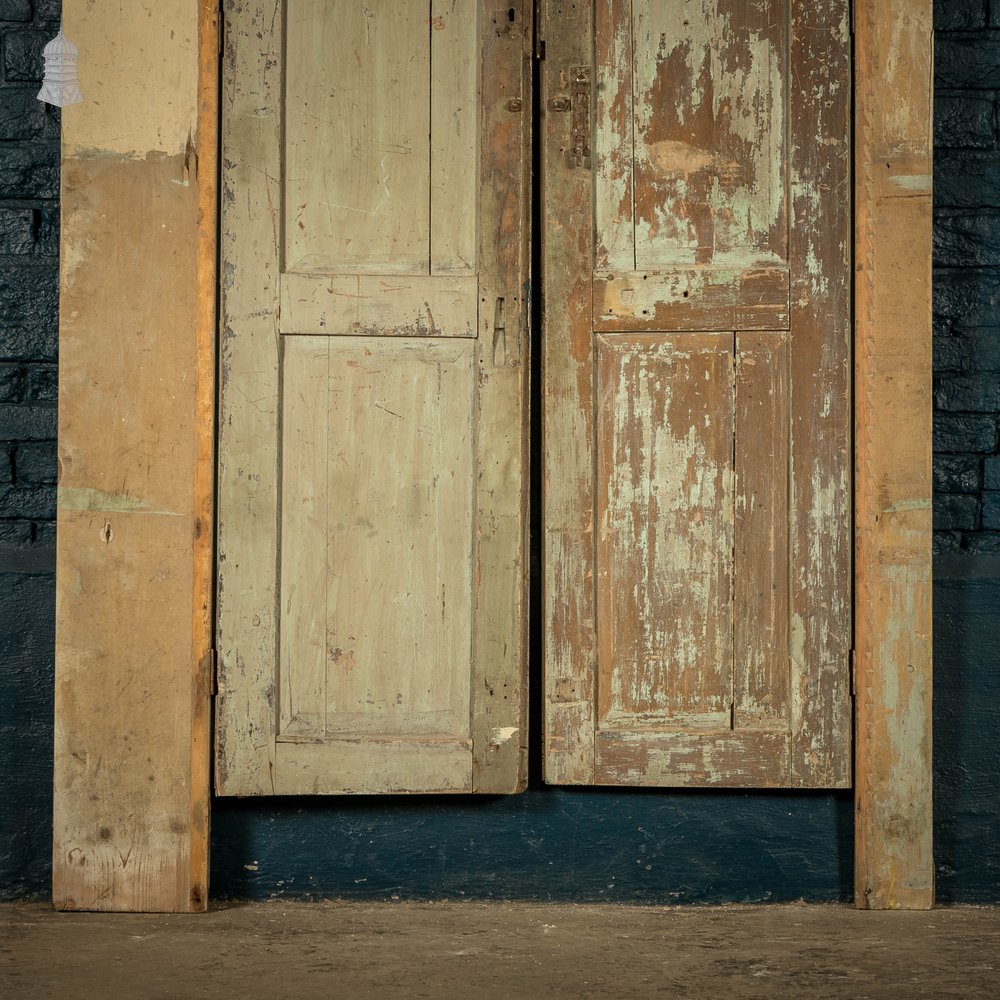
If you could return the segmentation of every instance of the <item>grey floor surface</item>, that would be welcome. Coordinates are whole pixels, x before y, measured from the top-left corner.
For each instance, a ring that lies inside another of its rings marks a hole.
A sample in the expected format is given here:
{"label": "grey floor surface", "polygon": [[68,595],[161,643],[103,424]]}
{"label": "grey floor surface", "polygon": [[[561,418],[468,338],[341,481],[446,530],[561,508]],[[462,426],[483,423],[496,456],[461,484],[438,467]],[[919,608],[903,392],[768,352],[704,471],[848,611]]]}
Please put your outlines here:
{"label": "grey floor surface", "polygon": [[210,997],[285,998],[541,998],[545,997],[812,998],[1000,998],[1000,908],[952,908],[920,913],[876,913],[835,906],[779,905],[669,908],[495,903],[270,903],[221,905],[202,915],[56,914],[43,904],[0,905],[0,998],[59,998],[115,1000]]}

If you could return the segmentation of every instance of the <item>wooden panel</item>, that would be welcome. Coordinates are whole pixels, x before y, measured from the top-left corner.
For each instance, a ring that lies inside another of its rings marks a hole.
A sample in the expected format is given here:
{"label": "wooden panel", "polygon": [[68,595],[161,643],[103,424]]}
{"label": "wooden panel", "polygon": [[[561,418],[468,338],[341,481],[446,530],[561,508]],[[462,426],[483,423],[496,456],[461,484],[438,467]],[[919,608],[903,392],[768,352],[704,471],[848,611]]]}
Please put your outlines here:
{"label": "wooden panel", "polygon": [[67,0],[62,11],[67,32],[88,55],[86,98],[63,123],[59,440],[53,856],[53,902],[58,909],[185,911],[206,909],[208,866],[212,433],[217,10],[211,3],[139,3],[111,12],[105,7]]}
{"label": "wooden panel", "polygon": [[736,490],[734,572],[734,690],[733,723],[734,729],[789,729],[790,671],[788,648],[788,345],[785,333],[766,333],[738,333],[736,338],[735,461]]}
{"label": "wooden panel", "polygon": [[540,37],[545,40],[546,58],[541,64],[543,200],[542,213],[546,303],[542,352],[544,414],[543,427],[543,577],[545,688],[545,780],[552,783],[592,783],[594,779],[594,706],[596,658],[594,443],[591,262],[593,258],[593,179],[590,170],[573,165],[568,152],[571,115],[550,112],[553,100],[569,98],[568,67],[592,64],[593,40],[590,5],[548,0],[541,7]]}
{"label": "wooden panel", "polygon": [[786,90],[789,86],[786,3],[782,0],[747,3],[722,0],[633,0],[634,182],[636,269],[668,264],[685,266],[711,264],[741,268],[756,260],[784,261],[787,256],[786,156]]}
{"label": "wooden panel", "polygon": [[328,489],[330,439],[329,342],[324,338],[293,338],[284,345],[282,370],[280,578],[283,595],[281,627],[279,631],[279,733],[292,731],[322,735],[326,730],[328,569],[330,535]]}
{"label": "wooden panel", "polygon": [[790,739],[787,732],[744,731],[732,732],[709,732],[631,733],[600,731],[596,739],[597,784],[673,787],[740,786],[759,788],[784,786],[788,780]]}
{"label": "wooden panel", "polygon": [[856,4],[857,130],[859,138],[856,172],[857,222],[856,452],[857,730],[855,861],[855,904],[865,908],[930,908],[934,902],[934,866],[932,836],[931,361],[932,4],[927,0],[907,0],[890,6],[863,0]]}
{"label": "wooden panel", "polygon": [[[216,703],[215,783],[218,794],[273,794],[277,691],[278,563],[279,348],[278,321],[280,166],[282,42],[283,19],[273,5],[260,2],[227,6],[222,95],[222,144],[223,152],[221,250],[222,261],[217,542],[219,554],[217,604],[218,688]],[[267,37],[269,47],[257,44]]]}
{"label": "wooden panel", "polygon": [[[472,345],[352,339],[329,342],[329,450],[327,456],[326,712],[328,733],[469,735],[469,717],[472,577],[473,406]],[[285,484],[284,503],[297,496],[297,484]]]}
{"label": "wooden panel", "polygon": [[530,51],[533,33],[533,4],[528,0],[502,6],[479,0],[482,45],[479,260],[481,265],[479,335],[476,345],[477,464],[475,487],[475,528],[473,668],[472,687],[473,791],[496,794],[521,791],[527,785],[527,675],[528,579],[527,532],[530,343],[528,325],[530,287],[531,119]]}
{"label": "wooden panel", "polygon": [[[286,270],[385,273],[427,273],[430,265],[430,28],[427,0],[384,0],[376,5],[363,5],[350,0],[286,0],[284,247]],[[275,45],[278,40],[273,23],[265,27]]]}
{"label": "wooden panel", "polygon": [[595,7],[595,60],[601,85],[596,88],[594,115],[594,172],[595,258],[596,266],[631,271],[635,269],[634,193],[633,182],[635,142],[635,126],[633,92],[633,49],[631,0],[597,0]]}
{"label": "wooden panel", "polygon": [[666,272],[597,272],[594,277],[594,302],[595,328],[601,333],[670,330],[714,331],[787,329],[789,322],[789,271],[782,267],[747,268],[742,270],[711,267],[697,267]]}
{"label": "wooden panel", "polygon": [[367,794],[374,788],[391,793],[472,792],[472,758],[471,741],[441,741],[438,745],[424,740],[383,742],[371,740],[326,740],[321,743],[278,742],[275,753],[275,785],[285,794]]}
{"label": "wooden panel", "polygon": [[475,5],[467,0],[431,0],[430,119],[430,269],[433,274],[474,271],[476,265],[477,215],[477,173],[479,121],[478,82],[478,18]]}
{"label": "wooden panel", "polygon": [[281,278],[280,331],[284,334],[311,334],[410,337],[475,337],[477,332],[478,282],[475,276],[349,275],[323,275],[282,274]]}
{"label": "wooden panel", "polygon": [[600,728],[641,729],[686,726],[729,729],[732,700],[733,627],[732,602],[734,527],[733,462],[734,357],[732,334],[597,339],[598,451],[598,723]]}
{"label": "wooden panel", "polygon": [[793,4],[791,28],[792,68],[791,114],[794,134],[791,156],[794,225],[791,229],[790,444],[790,655],[798,676],[792,695],[792,786],[847,787],[850,783],[852,709],[849,686],[849,654],[851,635],[851,339],[850,254],[851,234],[849,121],[851,94],[849,11],[847,0],[832,0],[821,5]]}

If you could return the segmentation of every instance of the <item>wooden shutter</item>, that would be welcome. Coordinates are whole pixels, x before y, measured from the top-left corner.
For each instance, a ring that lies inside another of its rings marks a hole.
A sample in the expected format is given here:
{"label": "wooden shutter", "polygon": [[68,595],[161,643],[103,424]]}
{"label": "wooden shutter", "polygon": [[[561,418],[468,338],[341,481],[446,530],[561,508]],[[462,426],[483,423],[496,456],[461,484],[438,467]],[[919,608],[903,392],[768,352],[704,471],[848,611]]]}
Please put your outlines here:
{"label": "wooden shutter", "polygon": [[222,794],[520,790],[525,775],[525,510],[528,347],[525,298],[530,94],[524,52],[531,25],[520,3],[499,7],[467,0],[386,0],[366,5],[344,0],[227,1],[223,97],[223,298],[220,408],[217,789]]}
{"label": "wooden shutter", "polygon": [[599,0],[593,5],[548,1],[543,4],[544,380],[544,571],[546,706],[545,780],[555,783],[765,786],[841,786],[849,783],[850,509],[850,42],[848,0]]}

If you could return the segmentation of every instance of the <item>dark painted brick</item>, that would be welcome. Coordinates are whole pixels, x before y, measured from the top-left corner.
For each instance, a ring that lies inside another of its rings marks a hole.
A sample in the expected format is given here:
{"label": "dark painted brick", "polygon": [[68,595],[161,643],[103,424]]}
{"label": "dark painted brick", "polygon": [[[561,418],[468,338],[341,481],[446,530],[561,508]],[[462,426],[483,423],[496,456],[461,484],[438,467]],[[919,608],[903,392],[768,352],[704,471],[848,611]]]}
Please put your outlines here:
{"label": "dark painted brick", "polygon": [[978,456],[935,454],[933,461],[933,483],[935,492],[977,494],[981,488],[980,463]]}
{"label": "dark painted brick", "polygon": [[39,263],[0,268],[0,302],[4,303],[0,318],[0,360],[12,361],[23,360],[54,361],[57,353],[58,303],[58,268],[53,264]]}
{"label": "dark painted brick", "polygon": [[56,493],[54,485],[17,485],[0,488],[0,517],[14,517],[44,520],[54,518],[56,509]]}
{"label": "dark painted brick", "polygon": [[55,441],[20,444],[14,453],[14,467],[17,484],[55,484],[57,477],[57,450]]}
{"label": "dark painted brick", "polygon": [[58,397],[58,371],[56,367],[52,366],[32,365],[27,370],[27,383],[26,398],[31,401],[48,402],[56,402]]}
{"label": "dark painted brick", "polygon": [[1000,206],[1000,151],[959,151],[945,150],[935,154],[934,201],[936,206],[965,208]]}
{"label": "dark painted brick", "polygon": [[934,0],[934,26],[936,31],[973,29],[983,27],[986,22],[985,0]]}
{"label": "dark painted brick", "polygon": [[23,398],[25,382],[25,376],[24,369],[19,365],[0,364],[0,402],[18,402]]}
{"label": "dark painted brick", "polygon": [[39,522],[34,525],[35,544],[46,545],[54,545],[56,539],[57,527],[54,518],[48,521]]}
{"label": "dark painted brick", "polygon": [[965,549],[969,555],[993,555],[1000,554],[1000,531],[990,533],[978,533],[966,536],[965,543]]}
{"label": "dark painted brick", "polygon": [[1000,530],[1000,492],[987,492],[983,494],[982,523],[983,530]]}
{"label": "dark painted brick", "polygon": [[1000,211],[993,209],[978,209],[974,211],[943,210],[935,213],[933,232],[933,248],[935,265],[947,267],[962,267],[995,266],[1000,263]]}
{"label": "dark painted brick", "polygon": [[15,481],[14,468],[14,456],[16,452],[17,445],[10,442],[0,443],[0,483],[5,484],[10,484]]}
{"label": "dark painted brick", "polygon": [[52,143],[22,145],[12,144],[0,145],[0,198],[11,199],[53,199],[59,196],[59,177],[58,146]]}
{"label": "dark painted brick", "polygon": [[968,327],[983,327],[995,325],[1000,317],[1000,274],[995,270],[938,270],[934,275],[933,304],[935,316],[938,320],[957,321]]}
{"label": "dark painted brick", "polygon": [[979,512],[980,506],[978,496],[939,494],[934,497],[934,507],[933,524],[935,530],[976,530],[979,526]]}
{"label": "dark painted brick", "polygon": [[19,207],[8,207],[0,204],[0,255],[29,255],[35,253],[36,243],[36,217],[34,209]]}
{"label": "dark painted brick", "polygon": [[934,531],[932,538],[932,551],[934,555],[953,553],[961,551],[962,545],[962,536],[960,532],[944,531]]}
{"label": "dark painted brick", "polygon": [[22,441],[40,441],[56,439],[57,418],[57,408],[51,405],[30,405],[5,403],[0,405],[0,426],[4,435],[12,439]]}
{"label": "dark painted brick", "polygon": [[[38,101],[36,97],[37,88],[4,88],[0,108],[0,141],[14,141],[38,139],[55,141],[59,139],[60,117],[59,110]],[[51,155],[57,156],[57,148],[53,147]]]}
{"label": "dark painted brick", "polygon": [[31,543],[32,535],[31,522],[24,520],[0,520],[0,545],[9,546],[24,546]]}
{"label": "dark painted brick", "polygon": [[992,149],[994,145],[994,107],[995,95],[976,91],[945,94],[936,96],[934,108],[934,143],[936,147],[948,147]]}
{"label": "dark painted brick", "polygon": [[935,76],[936,86],[945,89],[994,89],[1000,86],[1000,33],[981,31],[973,33],[940,34],[935,40]]}
{"label": "dark painted brick", "polygon": [[946,332],[940,332],[934,336],[934,368],[936,372],[957,371],[970,372],[1000,372],[1000,327],[979,327],[969,328],[957,326]]}
{"label": "dark painted brick", "polygon": [[960,416],[948,414],[934,414],[934,449],[944,452],[963,452],[994,453],[997,445],[997,421],[995,417],[981,416]]}
{"label": "dark painted brick", "polygon": [[37,19],[40,21],[53,23],[57,25],[60,20],[62,5],[62,0],[35,0],[35,11]]}
{"label": "dark painted brick", "polygon": [[4,71],[6,81],[33,82],[40,82],[44,71],[43,49],[49,38],[48,33],[44,31],[25,31],[8,31],[5,36],[4,53]]}
{"label": "dark painted brick", "polygon": [[1000,409],[1000,376],[988,373],[984,374],[954,375],[948,374],[938,376],[935,381],[934,396],[934,404],[937,409],[945,411],[959,411],[983,413],[997,413]]}
{"label": "dark painted brick", "polygon": [[1000,491],[1000,457],[992,456],[986,459],[984,463],[984,488],[987,490]]}
{"label": "dark painted brick", "polygon": [[0,0],[0,20],[5,21],[15,21],[22,22],[31,20],[32,15],[31,4],[31,0]]}

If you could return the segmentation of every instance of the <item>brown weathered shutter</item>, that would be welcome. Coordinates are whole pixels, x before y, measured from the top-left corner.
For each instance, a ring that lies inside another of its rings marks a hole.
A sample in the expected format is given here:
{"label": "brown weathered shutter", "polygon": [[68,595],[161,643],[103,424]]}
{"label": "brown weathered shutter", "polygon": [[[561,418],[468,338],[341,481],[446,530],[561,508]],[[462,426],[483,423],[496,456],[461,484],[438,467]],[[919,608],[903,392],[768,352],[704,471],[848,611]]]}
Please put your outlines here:
{"label": "brown weathered shutter", "polygon": [[552,783],[837,786],[849,783],[850,509],[850,45],[847,0],[819,4],[802,0],[599,0],[594,4],[543,3],[543,208],[546,312],[543,343],[546,779]]}

